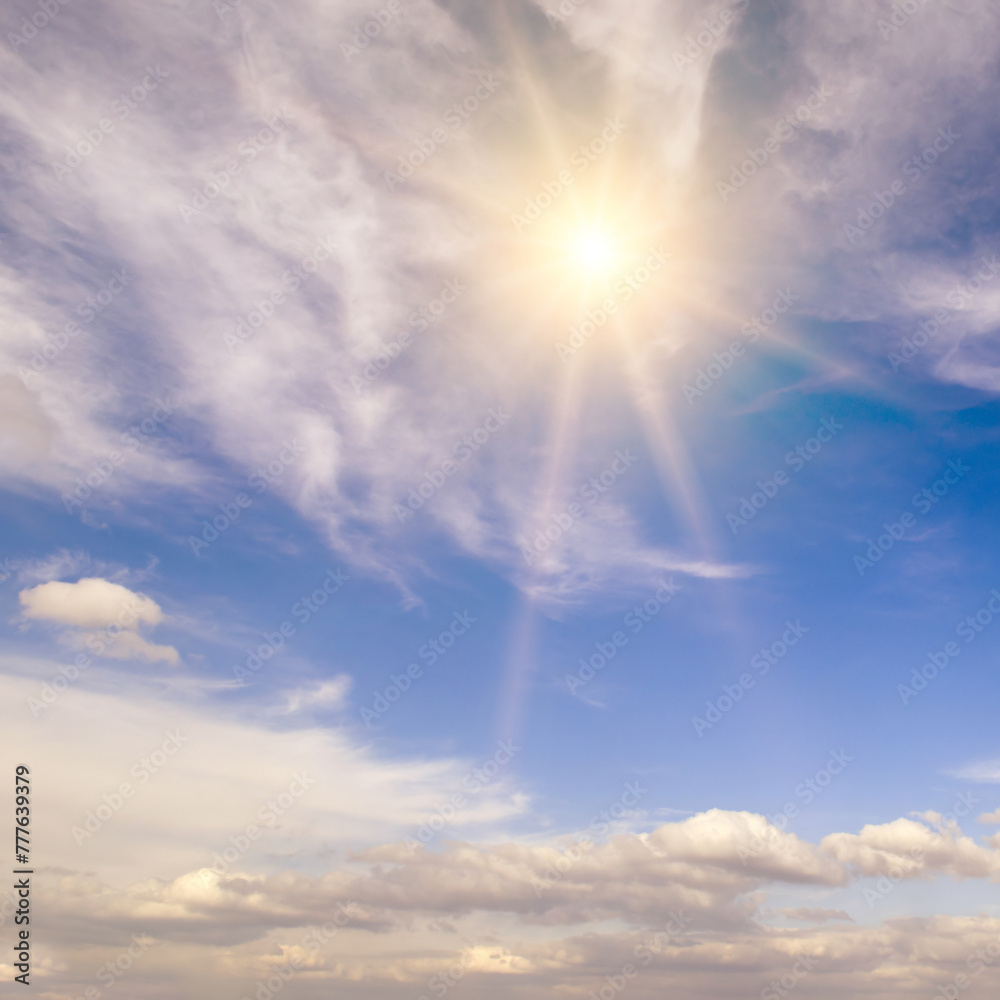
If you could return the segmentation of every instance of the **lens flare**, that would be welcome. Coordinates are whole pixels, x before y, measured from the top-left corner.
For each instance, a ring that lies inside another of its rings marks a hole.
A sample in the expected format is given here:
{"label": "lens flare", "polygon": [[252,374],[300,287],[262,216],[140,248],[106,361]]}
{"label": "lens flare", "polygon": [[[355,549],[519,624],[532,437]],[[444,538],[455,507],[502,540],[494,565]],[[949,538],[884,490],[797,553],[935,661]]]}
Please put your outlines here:
{"label": "lens flare", "polygon": [[578,268],[588,274],[606,274],[613,271],[620,256],[620,251],[614,235],[602,229],[588,229],[582,231],[572,238],[572,251],[571,258]]}

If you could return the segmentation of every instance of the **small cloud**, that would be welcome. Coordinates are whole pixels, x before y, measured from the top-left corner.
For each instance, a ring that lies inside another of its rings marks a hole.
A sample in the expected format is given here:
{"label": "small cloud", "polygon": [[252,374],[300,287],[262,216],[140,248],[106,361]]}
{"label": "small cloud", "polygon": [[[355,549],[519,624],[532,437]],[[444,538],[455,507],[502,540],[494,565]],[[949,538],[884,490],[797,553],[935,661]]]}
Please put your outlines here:
{"label": "small cloud", "polygon": [[991,813],[982,814],[978,818],[978,822],[984,824],[1000,824],[1000,808]]}
{"label": "small cloud", "polygon": [[149,662],[165,662],[171,664],[177,664],[180,659],[178,651],[173,646],[157,645],[149,642],[134,631],[122,631],[113,644],[109,644],[102,655],[110,658],[126,660],[137,659],[143,659]]}
{"label": "small cloud", "polygon": [[952,776],[972,783],[985,784],[1000,784],[1000,760],[995,759],[971,764],[955,772],[951,772]]}
{"label": "small cloud", "polygon": [[285,703],[279,713],[285,715],[294,714],[309,709],[335,709],[344,708],[352,682],[348,675],[340,675],[329,681],[325,681],[309,687],[284,692]]}
{"label": "small cloud", "polygon": [[595,709],[606,710],[607,706],[596,689],[582,690],[576,689],[584,685],[568,684],[562,685],[572,697]]}
{"label": "small cloud", "polygon": [[25,617],[81,627],[107,627],[124,615],[131,615],[133,623],[143,622],[154,626],[163,620],[162,610],[151,598],[131,591],[122,586],[100,578],[86,578],[74,583],[52,581],[20,592],[19,599]]}
{"label": "small cloud", "polygon": [[155,626],[164,620],[162,609],[152,598],[100,577],[83,578],[75,583],[52,581],[21,591],[19,597],[23,618],[89,630],[68,634],[71,645],[84,646],[95,655],[118,659],[141,659],[151,662],[179,663],[180,655],[174,647],[152,644],[137,632],[141,624]]}

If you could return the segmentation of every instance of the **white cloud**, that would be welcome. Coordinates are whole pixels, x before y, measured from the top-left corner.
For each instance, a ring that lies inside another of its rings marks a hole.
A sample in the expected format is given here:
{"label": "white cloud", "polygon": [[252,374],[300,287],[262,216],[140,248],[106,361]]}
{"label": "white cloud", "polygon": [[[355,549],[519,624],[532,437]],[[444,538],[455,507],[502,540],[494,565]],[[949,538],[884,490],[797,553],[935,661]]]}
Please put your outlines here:
{"label": "white cloud", "polygon": [[[221,696],[206,704],[200,692],[160,697],[150,694],[144,679],[129,683],[101,678],[103,693],[87,690],[89,672],[34,715],[25,707],[29,698],[41,701],[41,680],[56,673],[56,666],[34,665],[31,678],[0,676],[5,708],[0,707],[0,722],[12,740],[19,739],[39,770],[52,770],[57,759],[72,759],[75,765],[52,778],[52,810],[45,831],[39,830],[39,850],[54,866],[96,872],[115,885],[155,875],[169,880],[212,863],[213,852],[224,850],[271,800],[283,794],[297,772],[318,779],[266,832],[268,836],[234,868],[278,872],[289,864],[326,868],[330,850],[374,845],[396,836],[400,842],[452,797],[473,762],[444,758],[406,761],[380,757],[353,736],[350,728],[309,728],[278,731],[258,722],[239,721],[237,707],[227,712]],[[130,782],[136,792],[97,833],[78,846],[71,831],[124,782]],[[482,790],[474,807],[496,822],[521,814],[523,807],[498,785]],[[179,731],[188,742],[156,770],[143,766],[169,733]]]}
{"label": "white cloud", "polygon": [[136,593],[120,585],[98,578],[84,578],[75,583],[52,581],[20,592],[19,597],[24,617],[89,628],[106,627],[123,616],[132,623],[159,624],[163,619],[162,609],[148,596]]}
{"label": "white cloud", "polygon": [[[476,84],[494,49],[480,25],[431,3],[413,3],[361,55],[343,60],[339,46],[353,37],[361,10],[297,2],[280,39],[266,32],[255,36],[255,85],[242,87],[246,53],[227,38],[242,14],[234,10],[207,35],[187,17],[165,22],[137,8],[117,17],[109,40],[128,38],[138,60],[159,61],[170,74],[85,162],[54,184],[51,163],[66,158],[65,144],[103,110],[122,84],[103,59],[76,57],[39,72],[30,61],[18,64],[18,100],[0,99],[0,106],[18,140],[37,150],[14,211],[26,239],[59,246],[46,219],[58,217],[81,233],[94,232],[89,213],[100,214],[102,241],[86,248],[101,265],[83,266],[77,253],[52,262],[43,282],[9,264],[0,274],[10,291],[0,371],[22,368],[126,260],[136,279],[32,379],[17,455],[0,456],[0,473],[65,493],[122,445],[122,434],[151,413],[149,401],[168,392],[186,400],[170,418],[170,428],[194,427],[208,451],[181,449],[160,425],[86,501],[87,516],[130,516],[120,503],[154,484],[181,492],[192,506],[207,496],[222,463],[248,474],[296,437],[307,450],[273,488],[351,561],[390,578],[406,593],[422,572],[420,547],[442,531],[551,608],[586,602],[603,591],[620,589],[638,566],[651,582],[664,571],[714,578],[743,572],[714,562],[683,538],[674,548],[653,544],[625,518],[610,516],[581,530],[591,543],[583,569],[568,567],[577,545],[535,578],[512,540],[533,532],[540,515],[536,485],[548,472],[538,455],[549,417],[537,411],[537,393],[568,378],[548,336],[510,336],[537,323],[535,308],[514,315],[503,285],[520,265],[509,252],[510,214],[526,175],[546,179],[550,165],[541,146],[511,155],[494,131],[503,116],[525,112],[520,82],[499,71],[495,95],[435,155],[435,164],[390,194],[382,176]],[[392,510],[498,406],[508,407],[513,419],[407,525],[399,525]],[[350,380],[455,276],[469,291],[360,395]],[[231,353],[223,336],[320,243],[333,237],[331,255],[247,342]],[[462,219],[471,191],[435,186],[441,171],[492,179],[496,217],[489,224],[505,247],[506,265]],[[677,115],[673,114],[675,80],[643,79],[645,99],[689,123],[699,107],[709,60],[704,59]],[[197,216],[185,222],[178,209],[234,158],[243,169]],[[275,110],[289,110],[291,123],[250,161],[238,149]],[[192,45],[206,45],[203,73],[228,82],[209,109],[200,104],[203,81],[184,68]],[[595,453],[601,438],[611,456],[619,445],[599,413],[581,412],[576,433]],[[156,367],[133,362],[109,334],[123,323],[159,356]],[[697,23],[694,4],[675,20],[646,5],[632,12],[660,29]],[[565,487],[595,472],[589,454],[573,457],[560,471]],[[670,162],[690,162],[698,132],[688,127]],[[654,35],[633,29],[615,56],[628,71],[627,46]],[[357,131],[332,122],[325,108],[348,108]],[[605,33],[581,10],[578,23],[595,45]],[[47,206],[44,218],[19,208],[33,197]],[[503,297],[505,310],[478,309],[483,297]],[[144,176],[143,199],[127,196],[135,176]],[[311,73],[309,52],[325,62],[321,78]],[[450,58],[427,61],[426,52],[443,46]],[[652,56],[670,58],[662,42]],[[421,235],[433,225],[433,246]],[[605,8],[601,22],[618,23]]]}
{"label": "white cloud", "polygon": [[180,655],[174,647],[152,644],[137,632],[141,624],[156,626],[164,620],[162,609],[152,598],[105,579],[90,577],[72,583],[52,581],[21,591],[19,597],[23,618],[100,631],[88,633],[70,633],[70,640],[96,654],[117,659],[144,659],[151,662],[179,663]]}
{"label": "white cloud", "polygon": [[308,687],[303,687],[281,693],[285,703],[278,711],[282,714],[295,714],[310,709],[339,709],[345,707],[352,682],[348,675],[340,675],[332,680],[320,682]]}
{"label": "white cloud", "polygon": [[985,784],[1000,784],[1000,760],[988,760],[969,764],[954,772],[953,776],[972,783]]}
{"label": "white cloud", "polygon": [[[909,820],[831,836],[816,846],[775,828],[762,815],[714,810],[661,826],[648,834],[619,833],[568,856],[573,837],[541,842],[489,836],[524,814],[524,796],[509,782],[484,789],[473,806],[488,838],[474,843],[452,840],[446,826],[440,843],[410,851],[403,840],[448,801],[472,762],[449,759],[405,761],[375,754],[347,728],[277,731],[211,705],[148,695],[138,685],[103,694],[85,690],[83,678],[33,719],[21,706],[38,693],[39,679],[0,677],[0,726],[46,778],[51,795],[36,847],[60,877],[39,882],[38,901],[48,915],[47,944],[61,959],[46,978],[49,989],[73,992],[65,969],[96,969],[137,931],[159,942],[135,970],[156,1000],[176,995],[176,968],[198,968],[206,985],[201,997],[281,964],[277,958],[300,946],[311,964],[297,988],[310,1000],[335,988],[349,996],[374,981],[401,1000],[469,950],[468,978],[492,998],[509,978],[528,991],[570,986],[584,996],[636,958],[634,950],[680,912],[692,920],[688,934],[659,946],[633,987],[636,997],[653,998],[668,988],[729,998],[786,973],[801,956],[816,957],[810,989],[822,1000],[879,985],[886,1000],[901,1000],[907,990],[962,969],[966,955],[1000,936],[1000,922],[986,918],[910,920],[860,928],[825,926],[860,914],[800,907],[784,914],[805,928],[769,927],[764,908],[776,884],[838,890],[852,879],[892,870],[894,860],[916,845],[927,849],[922,871],[974,878],[996,873],[996,856],[960,837],[941,837]],[[302,944],[307,929],[329,922],[343,904],[350,922],[320,950]],[[309,784],[269,825],[259,812],[280,804],[298,774]],[[235,845],[240,849],[221,876],[206,870]],[[101,821],[91,836],[75,840],[90,818]],[[260,839],[245,838],[251,823],[264,829]]]}
{"label": "white cloud", "polygon": [[[180,655],[176,648],[166,645],[158,645],[150,642],[135,632],[124,630],[113,639],[107,643],[99,654],[106,657],[125,660],[142,659],[151,662],[164,662],[170,664],[180,663]],[[85,638],[84,642],[91,638],[100,640],[97,635]]]}
{"label": "white cloud", "polygon": [[842,833],[832,834],[823,839],[820,846],[838,861],[865,876],[892,875],[903,878],[918,878],[934,872],[944,872],[956,878],[1000,877],[1000,851],[979,846],[970,838],[961,835],[957,827],[938,832],[923,824],[910,819],[901,818],[886,824],[865,826],[858,835]]}

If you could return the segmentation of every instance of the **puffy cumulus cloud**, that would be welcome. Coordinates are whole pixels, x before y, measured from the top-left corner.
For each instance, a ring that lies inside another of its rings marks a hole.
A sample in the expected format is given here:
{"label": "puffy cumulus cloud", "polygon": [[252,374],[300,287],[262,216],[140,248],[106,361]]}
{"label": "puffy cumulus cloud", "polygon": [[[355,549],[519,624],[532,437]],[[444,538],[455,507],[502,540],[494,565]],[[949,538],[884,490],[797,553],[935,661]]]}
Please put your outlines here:
{"label": "puffy cumulus cloud", "polygon": [[726,928],[706,926],[705,914],[682,912],[635,923],[628,929],[608,924],[538,928],[537,924],[456,914],[446,919],[396,912],[341,898],[336,886],[292,876],[261,878],[194,872],[170,883],[145,882],[114,893],[93,879],[62,875],[41,891],[60,955],[82,969],[100,942],[105,953],[132,928],[141,925],[156,944],[149,982],[152,997],[168,996],[182,955],[187,968],[202,968],[207,991],[213,984],[260,980],[299,968],[297,988],[306,998],[325,996],[333,985],[341,995],[361,997],[376,983],[381,995],[400,996],[460,982],[485,996],[536,996],[553,990],[583,996],[623,981],[636,996],[655,997],[670,989],[701,997],[738,997],[772,988],[777,996],[808,979],[809,994],[827,1000],[859,991],[885,1000],[901,1000],[915,992],[931,993],[962,974],[985,989],[1000,982],[1000,921],[985,917],[890,920],[870,927],[775,928],[763,923]]}
{"label": "puffy cumulus cloud", "polygon": [[[822,840],[821,847],[839,862],[865,877],[890,875],[896,878],[916,878],[939,872],[958,878],[1000,877],[1000,852],[976,844],[970,837],[962,836],[957,827],[934,829],[910,819],[901,818],[886,824],[865,826],[858,835],[842,833],[832,834]],[[928,814],[932,819],[938,814]]]}
{"label": "puffy cumulus cloud", "polygon": [[884,1000],[901,1000],[913,990],[931,995],[938,984],[969,968],[965,961],[979,950],[987,957],[977,978],[984,983],[998,981],[997,959],[988,965],[992,944],[1000,956],[999,922],[986,918],[968,920],[947,918],[923,921],[889,921],[875,927],[811,928],[793,931],[763,927],[751,933],[716,935],[700,933],[695,922],[682,936],[649,933],[589,935],[524,949],[531,958],[555,953],[562,960],[554,974],[579,986],[581,994],[609,987],[607,976],[616,977],[627,964],[636,972],[628,991],[648,998],[671,991],[699,997],[784,996],[797,987],[825,1000],[861,991]]}
{"label": "puffy cumulus cloud", "polygon": [[137,632],[141,624],[156,626],[164,620],[162,609],[152,598],[105,579],[90,577],[72,583],[52,581],[20,591],[19,598],[23,618],[88,629],[99,629],[90,633],[71,633],[76,640],[98,655],[119,659],[142,659],[152,662],[179,663],[180,655],[174,647],[150,643]]}
{"label": "puffy cumulus cloud", "polygon": [[745,812],[734,813],[715,809],[678,823],[665,825],[647,838],[650,848],[662,857],[742,872],[749,876],[761,879],[836,885],[846,880],[843,869],[813,846],[801,841],[793,834],[784,833],[762,816]]}
{"label": "puffy cumulus cloud", "polygon": [[[351,864],[315,877],[288,871],[270,875],[249,875],[243,871],[260,863],[236,850],[232,861],[226,852],[215,855],[212,866],[166,881],[148,880],[118,891],[67,880],[58,890],[97,920],[115,923],[129,912],[140,912],[158,935],[185,937],[226,912],[230,918],[229,933],[234,941],[272,926],[308,926],[340,904],[358,907],[368,923],[401,926],[420,916],[453,920],[479,914],[514,915],[527,927],[577,926],[613,919],[647,927],[666,923],[674,913],[686,912],[705,929],[750,930],[758,907],[746,895],[775,881],[828,885],[842,883],[845,872],[812,848],[771,828],[762,817],[716,811],[680,824],[667,824],[651,835],[617,835],[601,845],[582,838],[577,846],[507,842],[488,844],[449,842],[439,851],[404,843],[387,844],[353,855]],[[788,847],[790,857],[782,864],[745,866],[739,851],[761,833]]]}
{"label": "puffy cumulus cloud", "polygon": [[115,621],[125,611],[136,623],[159,624],[163,619],[163,612],[157,603],[147,596],[133,592],[122,586],[99,578],[85,578],[73,583],[53,581],[22,591],[19,595],[23,615],[27,618],[44,620],[83,627],[101,627]]}
{"label": "puffy cumulus cloud", "polygon": [[[355,740],[349,728],[276,731],[213,707],[122,688],[101,694],[81,679],[32,720],[17,707],[37,691],[38,679],[1,677],[0,724],[17,745],[33,747],[33,767],[47,774],[52,793],[36,847],[51,865],[35,887],[49,928],[39,966],[52,970],[45,988],[80,995],[94,980],[94,971],[123,952],[135,935],[152,942],[128,973],[150,998],[176,996],[178,968],[198,970],[198,999],[241,987],[247,995],[296,960],[296,990],[306,999],[339,992],[360,999],[373,986],[400,1000],[442,975],[477,986],[483,995],[539,996],[557,989],[581,997],[602,988],[628,964],[638,971],[630,990],[644,998],[678,988],[697,996],[744,996],[786,976],[808,974],[812,994],[830,1000],[852,991],[892,1000],[956,975],[967,956],[1000,937],[1000,922],[986,919],[892,922],[865,928],[828,926],[851,914],[805,907],[785,912],[803,928],[769,926],[767,899],[781,885],[829,893],[853,878],[879,873],[916,844],[927,849],[925,870],[972,878],[995,872],[963,839],[936,836],[909,819],[809,844],[752,813],[715,810],[663,824],[651,832],[520,840],[494,834],[524,812],[513,780],[485,787],[462,818],[487,830],[479,842],[445,840],[431,848],[411,844],[413,831],[460,788],[469,763],[448,759],[403,762],[378,755]],[[71,754],[78,765],[71,774],[56,764]],[[985,966],[979,981],[993,983],[993,966]],[[0,915],[10,917],[9,900],[0,899]]]}
{"label": "puffy cumulus cloud", "polygon": [[999,808],[991,813],[987,813],[983,814],[978,817],[978,822],[986,824],[1000,824],[1000,808]]}

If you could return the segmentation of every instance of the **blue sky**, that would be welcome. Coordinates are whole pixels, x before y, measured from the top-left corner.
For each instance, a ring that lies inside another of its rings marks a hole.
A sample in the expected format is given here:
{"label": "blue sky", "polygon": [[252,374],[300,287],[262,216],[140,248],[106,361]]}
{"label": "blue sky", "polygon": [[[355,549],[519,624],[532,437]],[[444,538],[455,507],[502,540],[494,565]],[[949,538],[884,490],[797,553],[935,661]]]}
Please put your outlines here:
{"label": "blue sky", "polygon": [[[995,101],[1000,23],[986,3],[663,2],[460,4],[231,4],[148,9],[118,0],[87,9],[17,6],[5,27],[0,268],[2,702],[8,764],[28,763],[37,783],[33,983],[46,1000],[105,993],[95,970],[146,942],[127,978],[134,996],[426,996],[464,990],[492,996],[764,996],[771,981],[820,1000],[857,992],[882,1000],[995,987],[1000,946],[995,653],[1000,639],[997,450]],[[619,989],[618,972],[679,911],[691,922]],[[961,985],[978,948],[983,968]]]}

